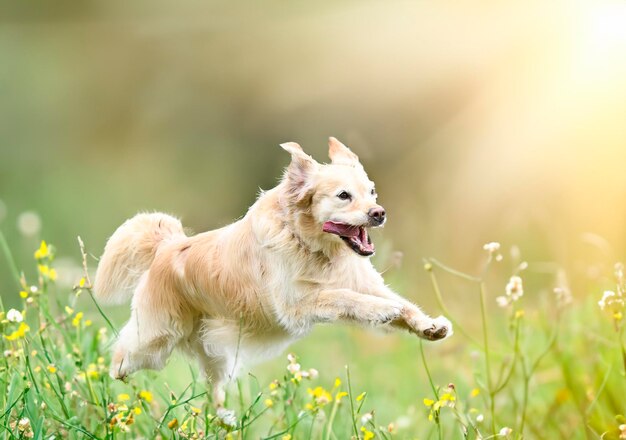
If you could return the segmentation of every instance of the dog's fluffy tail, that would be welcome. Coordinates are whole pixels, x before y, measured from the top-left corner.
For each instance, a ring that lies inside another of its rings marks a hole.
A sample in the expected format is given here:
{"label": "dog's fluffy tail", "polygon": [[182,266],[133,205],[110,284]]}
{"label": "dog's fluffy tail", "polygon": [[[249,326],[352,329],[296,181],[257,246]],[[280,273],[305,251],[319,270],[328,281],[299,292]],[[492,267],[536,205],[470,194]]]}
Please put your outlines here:
{"label": "dog's fluffy tail", "polygon": [[161,213],[141,213],[123,223],[109,239],[99,263],[94,284],[94,293],[99,300],[106,303],[119,304],[131,299],[134,291],[142,275],[148,270],[154,259],[158,248],[162,241],[171,238],[185,236],[181,222],[174,217]]}

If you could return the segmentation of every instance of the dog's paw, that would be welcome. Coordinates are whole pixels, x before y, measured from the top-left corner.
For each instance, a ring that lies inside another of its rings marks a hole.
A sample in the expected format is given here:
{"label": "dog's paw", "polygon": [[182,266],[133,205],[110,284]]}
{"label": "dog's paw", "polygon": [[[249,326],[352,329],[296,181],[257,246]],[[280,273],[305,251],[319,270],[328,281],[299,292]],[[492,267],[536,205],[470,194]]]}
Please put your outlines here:
{"label": "dog's paw", "polygon": [[120,380],[125,382],[130,372],[128,366],[129,368],[129,363],[125,354],[122,350],[116,350],[113,355],[112,362],[110,367],[109,372],[110,377],[116,380]]}
{"label": "dog's paw", "polygon": [[424,339],[432,341],[441,340],[445,338],[449,337],[453,334],[453,330],[452,325],[448,319],[442,316],[438,316],[440,317],[428,320],[431,322],[426,322],[424,326],[419,331],[418,335]]}

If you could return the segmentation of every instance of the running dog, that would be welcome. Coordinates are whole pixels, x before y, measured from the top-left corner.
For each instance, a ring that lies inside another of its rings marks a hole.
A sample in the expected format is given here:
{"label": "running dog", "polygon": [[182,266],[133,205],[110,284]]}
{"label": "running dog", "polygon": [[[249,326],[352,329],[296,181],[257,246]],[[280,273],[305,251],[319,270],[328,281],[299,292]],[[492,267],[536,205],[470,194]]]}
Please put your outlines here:
{"label": "running dog", "polygon": [[175,347],[197,359],[203,372],[213,383],[213,400],[218,407],[224,404],[224,384],[237,374],[242,364],[278,355],[291,343],[309,333],[314,324],[341,321],[406,330],[426,340],[440,340],[452,334],[452,326],[445,317],[432,318],[423,313],[416,305],[390,290],[368,258],[375,250],[367,229],[384,226],[386,211],[377,202],[376,190],[356,155],[336,138],[329,138],[330,164],[319,164],[292,141],[281,145],[292,157],[279,184],[271,190],[262,192],[243,218],[225,227],[191,236],[186,235],[179,219],[162,213],[142,213],[128,220],[117,229],[107,243],[95,276],[94,291],[99,300],[112,304],[132,300],[131,318],[121,331],[114,348],[110,373],[115,378],[122,378],[139,369],[162,369]]}

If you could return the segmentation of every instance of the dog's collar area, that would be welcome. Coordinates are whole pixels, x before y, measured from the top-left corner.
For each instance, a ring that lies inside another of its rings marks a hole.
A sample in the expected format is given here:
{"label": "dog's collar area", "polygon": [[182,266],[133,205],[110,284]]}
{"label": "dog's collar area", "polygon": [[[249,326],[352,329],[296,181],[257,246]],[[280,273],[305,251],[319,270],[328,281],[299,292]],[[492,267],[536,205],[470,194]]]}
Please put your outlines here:
{"label": "dog's collar area", "polygon": [[355,226],[347,224],[329,221],[326,221],[323,226],[323,231],[329,233],[337,235],[343,239],[353,251],[362,256],[370,256],[374,254],[374,246],[369,236],[365,227],[361,226]]}

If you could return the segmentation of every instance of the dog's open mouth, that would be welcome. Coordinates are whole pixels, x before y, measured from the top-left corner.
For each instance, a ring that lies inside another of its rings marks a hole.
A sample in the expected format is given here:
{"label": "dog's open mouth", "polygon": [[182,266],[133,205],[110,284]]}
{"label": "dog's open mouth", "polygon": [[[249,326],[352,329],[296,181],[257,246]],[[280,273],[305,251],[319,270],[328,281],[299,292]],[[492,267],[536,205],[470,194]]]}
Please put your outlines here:
{"label": "dog's open mouth", "polygon": [[328,221],[323,224],[323,231],[337,235],[343,239],[355,252],[363,256],[369,256],[374,254],[374,246],[369,236],[365,227],[361,226],[354,226],[342,223]]}

